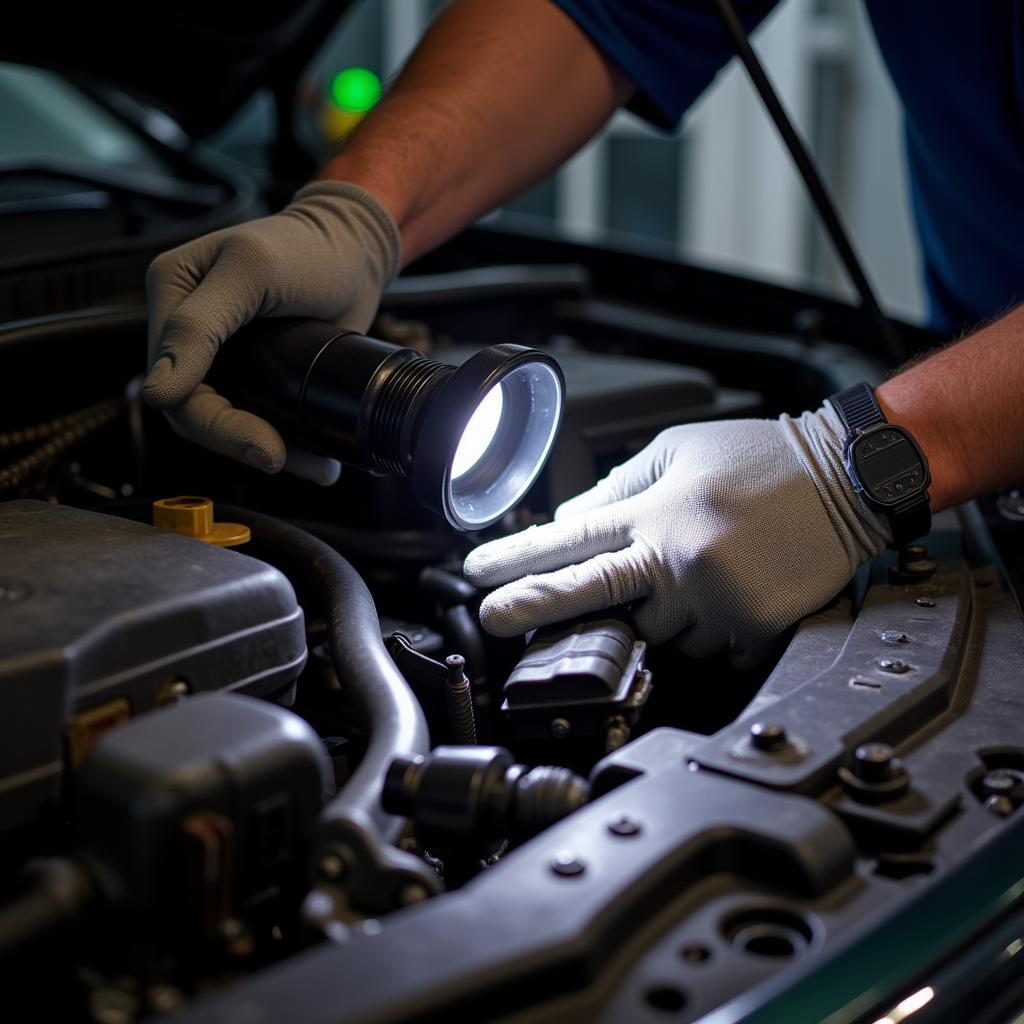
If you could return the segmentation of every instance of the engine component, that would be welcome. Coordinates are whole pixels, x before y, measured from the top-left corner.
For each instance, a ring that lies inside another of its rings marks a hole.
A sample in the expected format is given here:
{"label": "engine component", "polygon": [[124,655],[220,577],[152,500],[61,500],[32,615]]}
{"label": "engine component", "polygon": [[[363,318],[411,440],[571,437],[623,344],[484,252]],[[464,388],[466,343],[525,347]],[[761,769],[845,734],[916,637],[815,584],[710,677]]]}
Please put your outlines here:
{"label": "engine component", "polygon": [[333,790],[333,773],[323,745],[311,727],[294,713],[269,703],[233,694],[201,695],[145,715],[97,740],[76,778],[79,857],[95,869],[110,902],[134,915],[133,929],[144,928],[144,915],[151,915],[162,931],[215,937],[255,899],[265,899],[269,890],[290,894],[293,902],[303,894],[309,871],[309,854],[319,810]]}
{"label": "engine component", "polygon": [[155,501],[153,505],[153,521],[155,526],[221,547],[234,547],[249,542],[252,532],[241,524],[215,521],[213,503],[210,499],[198,496],[179,496]]}
{"label": "engine component", "polygon": [[566,768],[542,766],[531,768],[515,763],[510,752],[500,747],[444,746],[435,748],[429,755],[412,758],[396,758],[388,771],[383,796],[384,807],[413,819],[419,837],[426,845],[505,838],[522,839],[533,836],[584,805],[589,798],[589,783]]}
{"label": "engine component", "polygon": [[451,655],[446,658],[447,675],[445,691],[445,695],[450,727],[457,743],[476,744],[476,728],[470,683],[465,674],[465,659],[460,655]]}
{"label": "engine component", "polygon": [[423,358],[418,352],[318,321],[264,318],[243,329],[244,338],[225,347],[220,361],[221,387],[240,404],[265,417],[302,446],[370,470],[410,477],[418,500],[458,529],[481,529],[493,523],[520,501],[546,463],[562,419],[564,380],[552,356],[517,345],[498,345],[478,351],[459,368]]}
{"label": "engine component", "polygon": [[305,904],[306,920],[330,934],[339,917],[358,905],[358,910],[376,914],[395,907],[395,896],[411,886],[428,895],[441,889],[437,875],[415,857],[390,845],[399,839],[406,822],[381,806],[380,795],[385,773],[393,758],[401,752],[415,754],[430,748],[424,713],[383,645],[380,623],[372,596],[356,570],[339,553],[307,532],[273,517],[232,506],[221,506],[221,512],[251,529],[255,544],[306,591],[315,596],[324,610],[331,661],[338,680],[343,680],[357,717],[370,740],[359,765],[342,790],[322,809],[314,851],[319,884]]}
{"label": "engine component", "polygon": [[0,833],[24,826],[58,796],[64,765],[62,745],[66,733],[73,761],[80,761],[96,737],[108,727],[183,694],[229,689],[288,702],[306,658],[304,619],[290,582],[278,571],[252,558],[124,519],[33,501],[0,503],[0,605],[3,609],[0,654]]}
{"label": "engine component", "polygon": [[625,743],[651,691],[651,672],[644,667],[646,645],[623,619],[604,615],[570,623],[562,623],[539,630],[506,682],[502,709],[508,716],[517,735],[525,738],[603,736],[609,752]]}
{"label": "engine component", "polygon": [[396,631],[386,639],[385,644],[392,658],[412,687],[423,707],[432,736],[446,735],[451,743],[472,744],[477,743],[473,688],[466,674],[466,659],[460,654],[448,655],[443,663],[419,651],[405,633]]}
{"label": "engine component", "polygon": [[97,895],[94,881],[89,873],[81,864],[69,859],[55,857],[30,861],[23,873],[28,888],[11,903],[0,909],[0,961],[17,952],[23,952],[41,940],[49,938],[78,921],[94,903]]}
{"label": "engine component", "polygon": [[300,717],[264,701],[227,693],[190,697],[171,707],[139,717],[128,726],[106,733],[93,745],[76,780],[79,855],[94,868],[112,902],[140,914],[159,914],[160,929],[213,935],[242,913],[247,903],[272,887],[299,897],[309,874],[309,855],[317,814],[334,789],[332,767],[319,737]]}

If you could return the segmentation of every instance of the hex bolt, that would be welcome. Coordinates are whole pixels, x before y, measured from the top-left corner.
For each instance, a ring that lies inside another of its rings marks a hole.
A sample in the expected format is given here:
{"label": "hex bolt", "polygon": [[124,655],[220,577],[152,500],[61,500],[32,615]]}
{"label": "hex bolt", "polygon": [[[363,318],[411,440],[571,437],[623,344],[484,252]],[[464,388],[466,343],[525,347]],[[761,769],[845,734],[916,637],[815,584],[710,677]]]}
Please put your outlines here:
{"label": "hex bolt", "polygon": [[550,865],[552,871],[561,877],[577,877],[583,874],[585,870],[585,864],[570,851],[561,851],[555,856]]}
{"label": "hex bolt", "polygon": [[608,823],[608,829],[612,834],[622,837],[630,837],[638,835],[641,831],[641,824],[627,815],[622,816]]}
{"label": "hex bolt", "polygon": [[1008,797],[1004,795],[991,795],[985,801],[984,808],[997,816],[1005,818],[1012,814],[1015,808],[1013,801]]}
{"label": "hex bolt", "polygon": [[904,660],[886,657],[878,660],[877,665],[880,670],[892,674],[903,674],[909,672],[913,667]]}
{"label": "hex bolt", "polygon": [[566,718],[557,718],[552,720],[549,727],[550,733],[553,738],[560,739],[567,737],[571,731],[571,724]]}
{"label": "hex bolt", "polygon": [[928,608],[932,608],[936,607],[936,602],[930,598],[922,597],[915,598],[915,604],[920,607]]}
{"label": "hex bolt", "polygon": [[907,634],[897,630],[885,630],[881,632],[880,637],[883,642],[889,644],[904,644],[910,642],[910,638]]}
{"label": "hex bolt", "polygon": [[752,744],[758,749],[767,752],[777,751],[787,744],[787,734],[784,726],[777,723],[756,722],[750,726],[749,732]]}
{"label": "hex bolt", "polygon": [[868,783],[879,783],[887,781],[891,776],[898,762],[894,755],[894,749],[887,744],[879,743],[869,743],[858,747],[854,754],[854,772],[857,777]]}
{"label": "hex bolt", "polygon": [[448,672],[445,689],[445,696],[449,722],[453,741],[459,744],[476,744],[475,718],[470,683],[465,674],[465,659],[462,655],[454,654],[447,657],[445,661]]}
{"label": "hex bolt", "polygon": [[928,557],[928,551],[922,544],[905,545],[898,553],[897,565],[890,569],[890,577],[893,582],[906,584],[920,582],[932,576],[937,568],[937,563],[932,559]]}

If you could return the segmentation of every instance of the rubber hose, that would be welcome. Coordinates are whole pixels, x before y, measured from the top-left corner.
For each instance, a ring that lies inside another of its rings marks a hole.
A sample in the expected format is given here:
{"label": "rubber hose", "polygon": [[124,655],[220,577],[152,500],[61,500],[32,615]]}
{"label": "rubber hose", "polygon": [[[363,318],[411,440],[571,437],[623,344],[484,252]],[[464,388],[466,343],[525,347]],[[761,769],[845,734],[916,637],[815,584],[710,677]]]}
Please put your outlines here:
{"label": "rubber hose", "polygon": [[243,508],[217,503],[218,512],[224,519],[250,526],[254,540],[274,564],[301,587],[319,597],[325,612],[330,656],[337,677],[351,697],[359,721],[369,738],[367,749],[355,773],[321,813],[321,823],[351,819],[370,823],[385,842],[397,842],[405,820],[385,812],[380,802],[387,770],[395,756],[426,753],[431,749],[424,712],[383,644],[378,615],[371,595],[360,575],[335,549],[305,531],[273,517]]}
{"label": "rubber hose", "polygon": [[74,923],[93,902],[96,892],[91,879],[85,870],[75,862],[61,858],[51,858],[31,862],[26,869],[32,880],[31,887],[11,903],[0,909],[0,960]]}

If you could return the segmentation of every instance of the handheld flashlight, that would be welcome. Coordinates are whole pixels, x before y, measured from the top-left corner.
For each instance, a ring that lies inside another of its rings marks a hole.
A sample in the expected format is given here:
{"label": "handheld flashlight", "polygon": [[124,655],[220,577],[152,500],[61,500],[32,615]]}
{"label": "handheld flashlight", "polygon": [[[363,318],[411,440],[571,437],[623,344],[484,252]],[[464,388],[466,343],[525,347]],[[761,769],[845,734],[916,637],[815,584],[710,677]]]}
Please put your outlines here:
{"label": "handheld flashlight", "polygon": [[215,383],[233,402],[270,420],[287,439],[303,447],[370,471],[410,477],[418,500],[458,529],[477,530],[492,524],[521,500],[544,466],[553,446],[563,415],[564,378],[556,361],[545,353],[519,345],[501,344],[480,350],[458,367],[424,358],[415,351],[315,320],[264,318],[245,327],[224,346],[215,363]]}

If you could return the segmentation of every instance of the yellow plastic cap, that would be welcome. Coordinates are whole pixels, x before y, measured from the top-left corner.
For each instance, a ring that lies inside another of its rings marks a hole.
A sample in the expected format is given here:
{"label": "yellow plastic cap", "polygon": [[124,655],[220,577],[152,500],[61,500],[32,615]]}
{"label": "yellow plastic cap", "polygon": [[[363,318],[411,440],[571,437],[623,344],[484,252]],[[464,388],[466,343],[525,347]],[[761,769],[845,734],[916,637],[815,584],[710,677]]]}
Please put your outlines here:
{"label": "yellow plastic cap", "polygon": [[187,536],[222,547],[238,546],[251,540],[251,531],[247,526],[237,523],[215,522],[213,502],[208,498],[197,496],[180,496],[156,500],[153,504],[153,522],[156,527]]}

